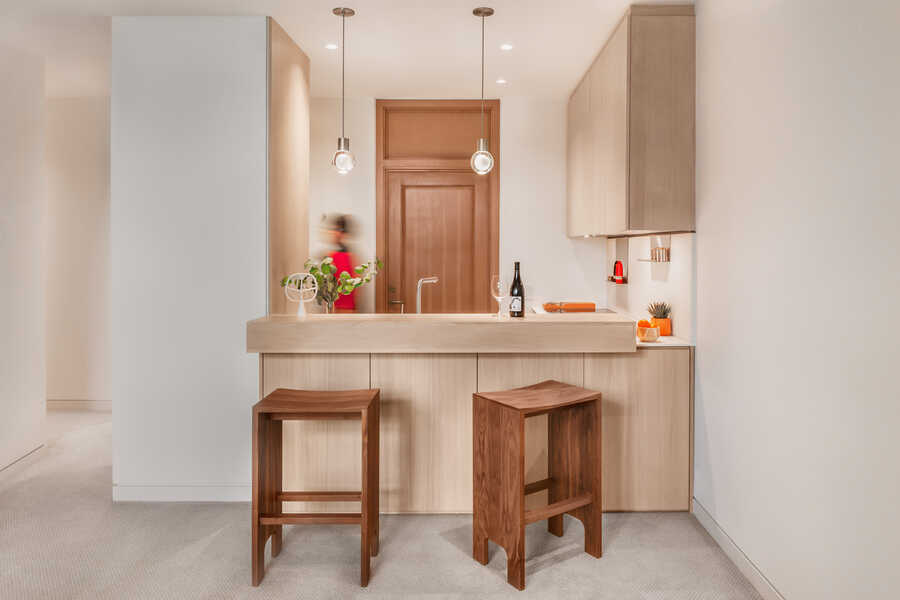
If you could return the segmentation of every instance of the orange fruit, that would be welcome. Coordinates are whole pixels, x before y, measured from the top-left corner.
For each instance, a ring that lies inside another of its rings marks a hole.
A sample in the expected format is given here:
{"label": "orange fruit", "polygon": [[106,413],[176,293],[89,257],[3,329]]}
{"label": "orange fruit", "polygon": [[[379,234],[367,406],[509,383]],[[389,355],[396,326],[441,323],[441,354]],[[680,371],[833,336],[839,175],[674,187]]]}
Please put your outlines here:
{"label": "orange fruit", "polygon": [[638,327],[642,327],[649,328],[651,327],[651,323],[648,321],[643,319],[637,322]]}

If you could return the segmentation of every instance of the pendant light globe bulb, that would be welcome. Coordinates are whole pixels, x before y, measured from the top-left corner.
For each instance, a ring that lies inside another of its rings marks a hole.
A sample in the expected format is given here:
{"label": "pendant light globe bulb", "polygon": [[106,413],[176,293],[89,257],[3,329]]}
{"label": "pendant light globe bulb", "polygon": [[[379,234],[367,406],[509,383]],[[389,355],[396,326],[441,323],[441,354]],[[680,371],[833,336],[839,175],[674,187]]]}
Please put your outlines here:
{"label": "pendant light globe bulb", "polygon": [[355,165],[356,161],[352,153],[338,150],[334,154],[332,161],[332,164],[337,172],[342,175],[349,173]]}
{"label": "pendant light globe bulb", "polygon": [[349,138],[338,138],[338,147],[333,156],[332,161],[332,165],[338,173],[342,175],[350,172],[354,167],[356,163],[355,157],[350,151]]}
{"label": "pendant light globe bulb", "polygon": [[478,143],[476,151],[472,156],[470,160],[470,166],[476,174],[483,175],[487,174],[493,169],[494,163],[494,158],[488,150],[487,139],[481,138]]}

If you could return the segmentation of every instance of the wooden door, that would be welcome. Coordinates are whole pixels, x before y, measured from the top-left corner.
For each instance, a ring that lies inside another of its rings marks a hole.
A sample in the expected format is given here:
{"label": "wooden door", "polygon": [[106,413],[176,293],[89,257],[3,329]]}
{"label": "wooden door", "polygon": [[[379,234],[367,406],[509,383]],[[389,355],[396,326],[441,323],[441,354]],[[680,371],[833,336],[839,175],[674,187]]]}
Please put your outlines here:
{"label": "wooden door", "polygon": [[490,265],[485,259],[490,253],[490,217],[487,179],[472,172],[401,172],[388,175],[387,222],[387,251],[384,276],[387,281],[390,312],[399,312],[397,301],[402,302],[406,312],[414,312],[416,307],[417,282],[421,278],[436,276],[440,281],[422,285],[422,313],[463,313],[490,312],[492,300],[489,289]]}
{"label": "wooden door", "polygon": [[[465,313],[494,312],[495,304],[489,290],[491,274],[499,271],[499,100],[485,101],[483,122],[480,101],[462,100],[378,100],[376,104],[376,189],[377,253],[384,263],[384,270],[376,280],[376,312],[416,312],[417,280],[427,277],[437,277],[439,281],[422,286],[422,313]],[[468,164],[482,131],[495,158],[495,166],[488,175],[476,175]]]}

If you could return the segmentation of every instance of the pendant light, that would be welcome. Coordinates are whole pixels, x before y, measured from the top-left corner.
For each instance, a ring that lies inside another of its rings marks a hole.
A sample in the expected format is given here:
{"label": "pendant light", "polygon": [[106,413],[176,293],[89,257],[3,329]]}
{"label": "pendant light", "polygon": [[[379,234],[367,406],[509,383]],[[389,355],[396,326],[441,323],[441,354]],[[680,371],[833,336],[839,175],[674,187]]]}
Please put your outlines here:
{"label": "pendant light", "polygon": [[488,174],[492,169],[494,165],[494,159],[489,151],[487,138],[485,137],[484,128],[484,52],[485,44],[484,40],[485,22],[485,18],[494,14],[494,9],[487,7],[480,7],[473,10],[474,15],[481,18],[482,23],[481,48],[481,136],[476,146],[476,150],[470,160],[470,165],[474,172],[480,175]]}
{"label": "pendant light", "polygon": [[338,138],[337,149],[334,154],[331,162],[336,171],[342,175],[351,171],[356,163],[355,157],[350,151],[350,139],[344,136],[345,104],[344,67],[345,61],[345,19],[356,14],[353,9],[344,7],[333,8],[333,13],[337,16],[341,17],[341,136]]}

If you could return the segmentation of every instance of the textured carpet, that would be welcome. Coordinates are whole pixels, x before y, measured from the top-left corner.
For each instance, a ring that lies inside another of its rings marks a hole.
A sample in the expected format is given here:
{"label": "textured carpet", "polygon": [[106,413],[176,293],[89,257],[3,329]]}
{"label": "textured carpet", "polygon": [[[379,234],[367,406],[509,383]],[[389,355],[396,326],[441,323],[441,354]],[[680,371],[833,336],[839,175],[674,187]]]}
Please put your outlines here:
{"label": "textured carpet", "polygon": [[290,598],[313,599],[350,598],[546,598],[551,599],[684,600],[756,599],[757,593],[690,514],[609,514],[604,516],[604,558],[597,560],[583,553],[583,531],[580,522],[567,517],[564,538],[549,535],[543,522],[528,527],[526,555],[526,591],[520,593],[505,582],[506,554],[492,543],[490,565],[481,567],[471,557],[471,518],[467,516],[381,516],[381,554],[373,560],[373,575],[368,589],[358,588],[359,528],[335,526],[286,527],[283,553],[269,565],[261,587],[251,588],[249,504],[111,503],[111,427],[107,418],[50,415],[51,425],[61,432],[60,419],[73,418],[74,428],[50,442],[44,450],[0,473],[0,599],[26,598]]}

